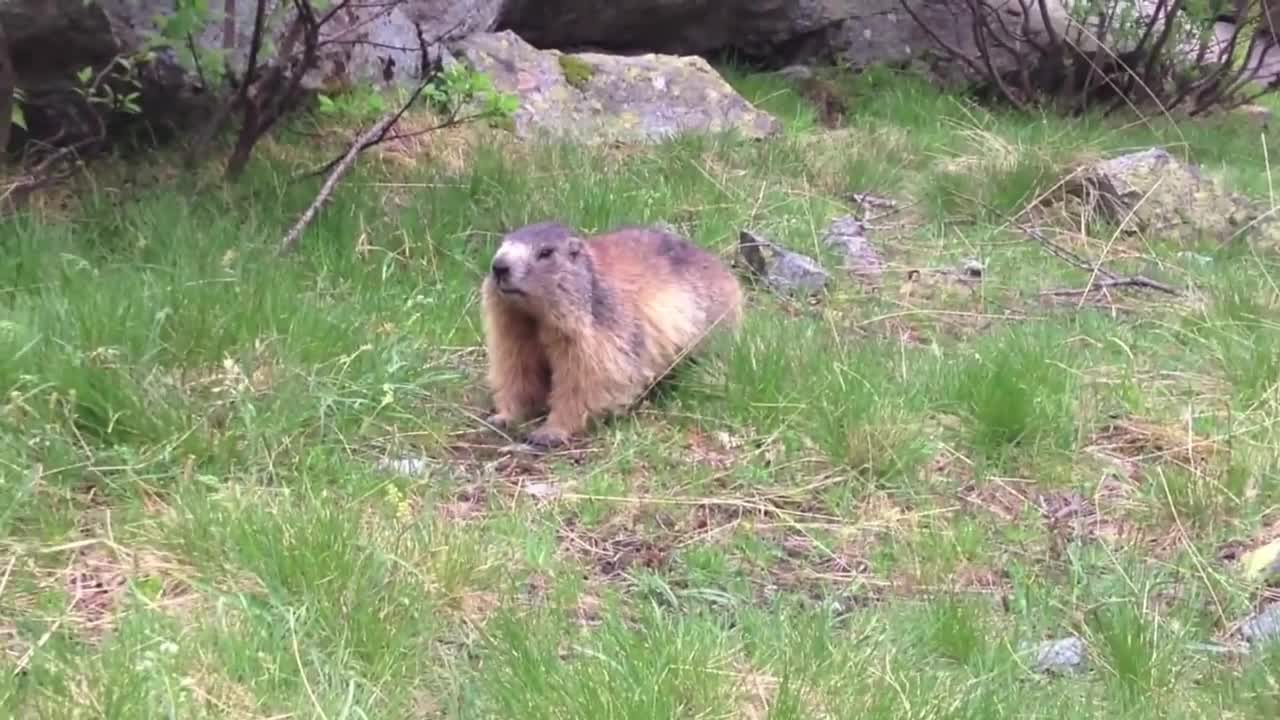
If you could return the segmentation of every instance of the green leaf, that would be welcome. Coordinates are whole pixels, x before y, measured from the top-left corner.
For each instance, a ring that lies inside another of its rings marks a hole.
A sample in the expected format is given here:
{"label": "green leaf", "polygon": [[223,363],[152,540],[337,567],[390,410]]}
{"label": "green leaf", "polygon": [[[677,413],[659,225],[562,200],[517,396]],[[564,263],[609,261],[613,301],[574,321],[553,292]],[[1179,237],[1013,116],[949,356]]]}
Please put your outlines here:
{"label": "green leaf", "polygon": [[82,85],[87,84],[91,78],[93,72],[91,66],[86,66],[77,73],[77,77]]}
{"label": "green leaf", "polygon": [[11,124],[20,128],[26,131],[28,128],[26,122],[24,111],[16,102],[12,107],[11,114]]}

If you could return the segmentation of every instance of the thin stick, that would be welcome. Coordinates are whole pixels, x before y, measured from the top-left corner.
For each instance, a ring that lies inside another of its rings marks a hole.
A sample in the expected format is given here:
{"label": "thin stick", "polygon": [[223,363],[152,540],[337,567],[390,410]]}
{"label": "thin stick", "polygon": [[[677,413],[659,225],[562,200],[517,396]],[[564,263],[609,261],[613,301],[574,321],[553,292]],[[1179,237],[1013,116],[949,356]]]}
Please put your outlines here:
{"label": "thin stick", "polygon": [[280,243],[278,254],[285,255],[296,249],[302,233],[314,218],[323,204],[329,199],[341,178],[350,170],[365,144],[385,132],[400,116],[400,111],[388,114],[360,135],[333,169],[314,200]]}
{"label": "thin stick", "polygon": [[1041,295],[1052,295],[1056,296],[1071,295],[1086,295],[1093,291],[1097,291],[1110,288],[1125,287],[1144,288],[1154,290],[1173,296],[1181,296],[1180,291],[1167,285],[1143,276],[1132,276],[1092,281],[1089,287],[1081,289],[1062,289],[1042,291]]}

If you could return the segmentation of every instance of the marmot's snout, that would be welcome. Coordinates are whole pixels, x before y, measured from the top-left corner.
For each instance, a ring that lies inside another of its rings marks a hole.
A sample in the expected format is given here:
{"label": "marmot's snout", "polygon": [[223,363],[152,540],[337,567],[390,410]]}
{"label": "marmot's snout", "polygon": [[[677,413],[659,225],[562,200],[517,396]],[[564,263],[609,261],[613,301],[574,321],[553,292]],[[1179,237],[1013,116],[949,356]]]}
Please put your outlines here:
{"label": "marmot's snout", "polygon": [[506,282],[509,278],[510,272],[510,267],[505,259],[495,259],[492,265],[492,272],[496,281],[501,284]]}
{"label": "marmot's snout", "polygon": [[492,260],[490,269],[494,284],[499,291],[506,295],[517,295],[522,293],[521,284],[527,274],[528,248],[522,245],[510,243],[504,243],[499,249]]}

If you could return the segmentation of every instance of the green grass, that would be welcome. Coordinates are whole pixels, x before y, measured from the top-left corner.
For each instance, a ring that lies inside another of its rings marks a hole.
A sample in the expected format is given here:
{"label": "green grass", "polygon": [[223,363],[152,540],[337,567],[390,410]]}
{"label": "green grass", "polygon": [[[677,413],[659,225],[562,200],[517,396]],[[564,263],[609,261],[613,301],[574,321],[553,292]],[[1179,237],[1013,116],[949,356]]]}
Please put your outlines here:
{"label": "green grass", "polygon": [[[1011,229],[1006,221],[1078,159],[1160,143],[1198,162],[1231,188],[1265,200],[1269,181],[1258,134],[1238,123],[1132,126],[987,111],[888,72],[838,80],[851,99],[844,129],[823,131],[812,108],[781,78],[728,69],[731,82],[786,123],[785,136],[762,143],[707,136],[628,150],[514,143],[492,130],[446,134],[411,164],[368,154],[288,259],[274,257],[275,243],[317,188],[289,178],[344,145],[343,126],[369,114],[370,102],[338,98],[333,114],[295,124],[326,139],[286,132],[263,147],[240,185],[224,189],[207,175],[166,177],[167,155],[144,159],[162,180],[125,189],[122,166],[96,165],[66,212],[34,208],[0,223],[0,716],[22,717],[629,718],[998,717],[1111,718],[1271,717],[1280,707],[1278,645],[1241,657],[1200,650],[1260,600],[1221,552],[1276,533],[1280,351],[1274,247],[1197,248],[1198,261],[1158,238],[1072,240],[1076,250],[1190,289],[1183,302],[1124,292],[1108,303],[1043,302],[1040,290],[1083,286],[1087,277]],[[598,426],[571,452],[538,458],[511,454],[478,422],[486,407],[477,289],[483,268],[505,228],[553,216],[590,232],[625,223],[668,222],[728,257],[742,227],[826,260],[820,234],[856,191],[894,197],[905,207],[871,229],[889,267],[875,293],[845,280],[812,304],[751,290],[743,334],[636,412]],[[1072,633],[1088,641],[1088,672],[1047,678],[1030,670],[1034,642]],[[985,263],[985,282],[973,287],[907,271],[953,267],[970,257]],[[382,459],[418,459],[414,474],[382,469]]]}

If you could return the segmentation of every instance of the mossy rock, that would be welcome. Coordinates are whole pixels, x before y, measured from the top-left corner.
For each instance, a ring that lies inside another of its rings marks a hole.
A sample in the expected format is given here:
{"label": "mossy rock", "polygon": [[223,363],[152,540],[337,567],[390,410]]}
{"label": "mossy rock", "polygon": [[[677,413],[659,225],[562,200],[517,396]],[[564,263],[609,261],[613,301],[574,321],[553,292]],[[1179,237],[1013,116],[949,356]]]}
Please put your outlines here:
{"label": "mossy rock", "polygon": [[563,74],[568,84],[577,89],[582,90],[593,76],[596,71],[591,64],[576,56],[561,54],[558,59]]}

